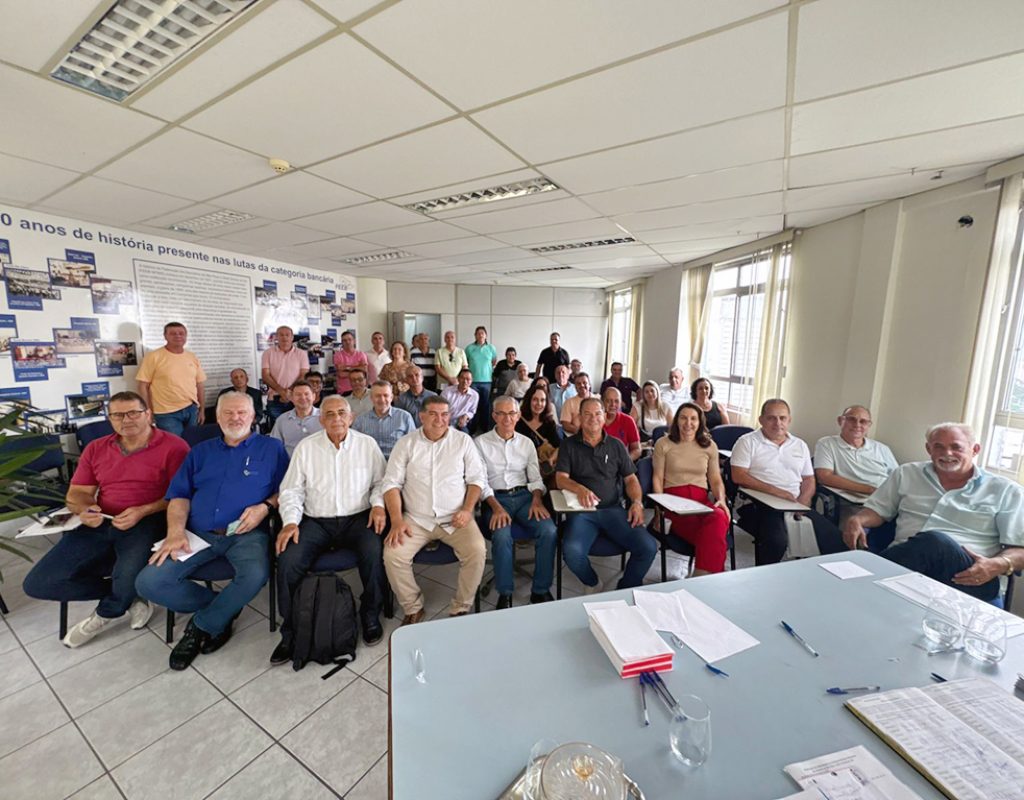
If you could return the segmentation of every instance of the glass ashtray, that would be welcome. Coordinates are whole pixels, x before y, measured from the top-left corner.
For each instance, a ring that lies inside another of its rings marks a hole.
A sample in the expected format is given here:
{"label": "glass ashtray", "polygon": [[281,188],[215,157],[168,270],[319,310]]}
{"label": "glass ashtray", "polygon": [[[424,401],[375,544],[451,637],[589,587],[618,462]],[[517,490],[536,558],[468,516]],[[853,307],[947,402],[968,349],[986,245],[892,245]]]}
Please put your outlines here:
{"label": "glass ashtray", "polygon": [[541,793],[544,800],[589,800],[594,797],[603,800],[624,800],[626,787],[621,760],[597,747],[586,742],[574,742],[559,746],[547,756],[541,774]]}

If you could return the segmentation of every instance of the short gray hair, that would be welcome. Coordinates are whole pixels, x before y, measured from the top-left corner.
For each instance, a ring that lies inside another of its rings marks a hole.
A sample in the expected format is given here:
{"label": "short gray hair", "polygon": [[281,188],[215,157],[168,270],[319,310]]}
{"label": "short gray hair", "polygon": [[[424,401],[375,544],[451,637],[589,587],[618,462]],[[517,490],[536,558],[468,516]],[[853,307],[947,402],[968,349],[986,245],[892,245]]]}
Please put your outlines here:
{"label": "short gray hair", "polygon": [[246,400],[251,410],[255,413],[255,408],[253,399],[247,392],[229,391],[223,393],[218,396],[216,406],[216,412],[219,412],[224,401],[228,399],[240,398]]}
{"label": "short gray hair", "polygon": [[345,408],[351,411],[351,407],[348,400],[344,397],[338,394],[333,394],[323,398],[322,397],[321,408],[329,401],[340,401]]}
{"label": "short gray hair", "polygon": [[506,405],[511,405],[518,409],[519,404],[514,397],[506,395],[500,395],[493,400],[492,408],[497,408],[499,404]]}
{"label": "short gray hair", "polygon": [[941,431],[946,430],[956,431],[964,435],[973,444],[977,442],[976,436],[972,427],[966,423],[946,421],[936,424],[929,427],[926,432],[926,442],[930,443],[935,435]]}

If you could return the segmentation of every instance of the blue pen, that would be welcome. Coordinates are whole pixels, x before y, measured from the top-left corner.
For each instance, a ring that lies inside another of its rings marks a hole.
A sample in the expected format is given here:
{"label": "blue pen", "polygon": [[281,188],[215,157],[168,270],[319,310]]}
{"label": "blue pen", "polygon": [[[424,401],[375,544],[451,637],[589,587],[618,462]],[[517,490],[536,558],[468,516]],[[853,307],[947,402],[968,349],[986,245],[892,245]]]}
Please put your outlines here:
{"label": "blue pen", "polygon": [[880,691],[881,687],[876,685],[874,686],[850,687],[843,688],[841,687],[833,687],[826,689],[827,693],[835,695],[843,695],[858,692],[875,692]]}
{"label": "blue pen", "polygon": [[725,677],[729,677],[727,673],[719,668],[709,663],[705,662],[705,667],[714,674],[719,675]]}
{"label": "blue pen", "polygon": [[790,635],[795,639],[811,654],[815,657],[819,657],[820,654],[805,640],[787,623],[782,619],[781,624],[789,635]]}
{"label": "blue pen", "polygon": [[940,675],[936,673],[932,672],[931,677],[934,681],[939,682],[947,682],[947,679]]}

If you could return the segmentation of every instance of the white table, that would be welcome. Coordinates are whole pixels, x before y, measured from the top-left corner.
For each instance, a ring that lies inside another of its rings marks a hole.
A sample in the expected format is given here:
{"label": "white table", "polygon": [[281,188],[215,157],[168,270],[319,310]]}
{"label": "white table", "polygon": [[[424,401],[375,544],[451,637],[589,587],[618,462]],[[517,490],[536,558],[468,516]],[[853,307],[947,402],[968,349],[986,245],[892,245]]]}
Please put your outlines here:
{"label": "white table", "polygon": [[741,487],[738,492],[753,500],[776,510],[786,512],[806,512],[811,510],[810,507],[795,501],[791,501],[780,498],[762,491]]}

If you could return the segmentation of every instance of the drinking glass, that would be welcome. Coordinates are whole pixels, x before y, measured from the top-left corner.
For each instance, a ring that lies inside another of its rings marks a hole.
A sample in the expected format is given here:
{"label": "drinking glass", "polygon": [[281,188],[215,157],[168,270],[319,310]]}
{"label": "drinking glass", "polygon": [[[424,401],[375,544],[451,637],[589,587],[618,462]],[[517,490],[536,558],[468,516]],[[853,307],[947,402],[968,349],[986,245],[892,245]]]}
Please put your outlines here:
{"label": "drinking glass", "polygon": [[964,648],[968,655],[986,664],[996,664],[1004,658],[1006,651],[1006,622],[1000,615],[983,611],[979,611],[974,614],[969,621],[964,632]]}
{"label": "drinking glass", "polygon": [[964,629],[964,622],[963,613],[959,605],[949,598],[940,595],[932,598],[922,620],[922,630],[929,644],[929,651],[934,652],[939,652],[951,650],[957,647],[960,642]]}
{"label": "drinking glass", "polygon": [[532,746],[526,766],[526,779],[524,785],[524,800],[542,800],[540,788],[540,777],[545,762],[548,755],[559,746],[553,739],[540,739]]}
{"label": "drinking glass", "polygon": [[702,699],[693,695],[680,695],[672,711],[672,719],[670,723],[670,745],[673,753],[683,764],[694,767],[702,765],[710,754],[711,746],[710,710]]}

